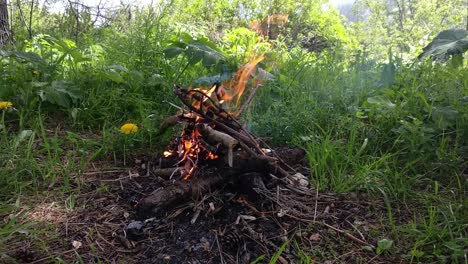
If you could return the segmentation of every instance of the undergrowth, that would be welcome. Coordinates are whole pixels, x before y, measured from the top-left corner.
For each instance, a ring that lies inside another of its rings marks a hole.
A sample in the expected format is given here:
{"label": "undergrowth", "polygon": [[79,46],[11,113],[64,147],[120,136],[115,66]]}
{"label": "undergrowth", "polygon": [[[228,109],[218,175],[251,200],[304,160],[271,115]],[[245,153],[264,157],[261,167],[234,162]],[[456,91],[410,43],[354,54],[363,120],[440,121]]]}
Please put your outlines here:
{"label": "undergrowth", "polygon": [[[342,193],[363,192],[385,200],[387,205],[390,234],[393,246],[382,253],[399,256],[414,262],[466,262],[467,205],[466,192],[467,161],[468,75],[466,68],[424,61],[407,64],[390,54],[387,63],[378,63],[358,55],[348,60],[349,53],[338,49],[317,54],[287,47],[278,42],[275,48],[266,53],[266,59],[262,66],[272,74],[260,89],[245,117],[247,128],[259,137],[272,137],[274,145],[295,145],[306,149],[311,172],[310,182],[320,190]],[[74,194],[79,193],[82,174],[92,161],[110,161],[117,166],[125,164],[127,156],[156,151],[164,146],[171,135],[157,133],[164,118],[178,110],[170,104],[180,104],[172,93],[173,83],[189,85],[204,75],[206,80],[220,79],[245,60],[232,50],[235,43],[218,48],[199,32],[173,32],[160,21],[151,18],[151,10],[139,16],[133,31],[125,35],[100,32],[101,44],[77,46],[73,41],[38,34],[18,51],[0,52],[0,101],[11,101],[13,106],[0,110],[0,215],[14,215],[21,206],[23,196],[39,194],[54,187],[72,206]],[[170,53],[164,48],[184,45],[188,48],[204,43],[214,57],[212,64],[183,53]],[[16,224],[15,217],[10,217],[0,228],[0,249],[5,249],[10,237],[22,230],[29,230],[32,224]],[[119,127],[126,122],[136,123],[141,129],[131,136],[120,133]],[[305,260],[313,259],[313,252],[301,252]],[[250,39],[244,50],[256,50]],[[219,73],[217,78],[209,74]]]}

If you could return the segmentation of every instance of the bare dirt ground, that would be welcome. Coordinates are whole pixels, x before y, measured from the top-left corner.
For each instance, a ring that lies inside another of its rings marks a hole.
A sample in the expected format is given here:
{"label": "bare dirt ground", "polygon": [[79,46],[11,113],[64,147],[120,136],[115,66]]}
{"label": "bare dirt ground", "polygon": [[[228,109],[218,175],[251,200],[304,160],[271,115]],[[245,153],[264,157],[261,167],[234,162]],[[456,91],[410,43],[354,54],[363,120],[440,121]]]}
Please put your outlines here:
{"label": "bare dirt ground", "polygon": [[[358,193],[340,194],[322,193],[308,187],[301,196],[279,184],[268,184],[268,192],[253,193],[234,184],[227,183],[220,188],[149,214],[137,211],[139,201],[156,190],[172,184],[171,180],[163,180],[149,170],[148,161],[155,161],[158,157],[137,157],[131,166],[112,168],[104,164],[94,164],[94,168],[82,173],[81,180],[76,186],[80,191],[74,194],[54,194],[53,190],[39,194],[33,198],[24,197],[22,209],[16,214],[22,223],[35,223],[30,227],[16,232],[9,241],[9,248],[0,260],[6,263],[44,263],[61,262],[70,263],[78,261],[84,263],[308,263],[399,263],[403,260],[376,255],[375,245],[388,233],[387,212],[383,202]],[[293,165],[307,177],[309,172],[301,159]],[[279,151],[284,159],[288,158],[288,149]],[[210,173],[222,173],[221,169]]]}

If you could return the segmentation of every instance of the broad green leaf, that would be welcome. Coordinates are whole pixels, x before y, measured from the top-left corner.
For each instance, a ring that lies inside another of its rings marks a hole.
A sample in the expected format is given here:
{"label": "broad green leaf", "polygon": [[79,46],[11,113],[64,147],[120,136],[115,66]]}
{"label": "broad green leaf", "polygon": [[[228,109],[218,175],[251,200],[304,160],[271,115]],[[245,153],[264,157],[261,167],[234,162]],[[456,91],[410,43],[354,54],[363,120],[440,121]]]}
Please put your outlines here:
{"label": "broad green leaf", "polygon": [[191,59],[195,63],[201,60],[203,65],[206,66],[212,66],[216,64],[221,60],[223,59],[223,55],[217,51],[206,45],[196,41],[194,42],[189,44],[188,46],[187,53]]}
{"label": "broad green leaf", "polygon": [[91,59],[83,55],[80,50],[76,49],[71,49],[73,50],[69,50],[69,52],[68,52],[73,59],[75,63],[78,63],[87,61],[91,61]]}
{"label": "broad green leaf", "polygon": [[139,82],[143,80],[144,78],[143,74],[140,72],[136,70],[133,70],[129,72],[128,75],[131,79],[131,81]]}
{"label": "broad green leaf", "polygon": [[178,42],[185,43],[189,43],[195,40],[194,39],[190,34],[184,32],[182,33],[178,36]]}
{"label": "broad green leaf", "polygon": [[381,75],[380,82],[384,87],[389,87],[393,85],[395,81],[396,71],[396,67],[394,63],[392,62],[389,63],[384,65],[383,68]]}
{"label": "broad green leaf", "polygon": [[253,74],[253,77],[259,80],[266,81],[271,81],[276,79],[276,77],[272,74],[264,70],[263,68],[257,67],[257,71]]}
{"label": "broad green leaf", "polygon": [[212,42],[207,38],[205,37],[200,37],[202,38],[198,38],[194,39],[194,41],[210,48],[213,50],[217,51],[217,52],[221,53],[221,50]]}
{"label": "broad green leaf", "polygon": [[78,63],[86,61],[90,61],[91,59],[82,54],[82,52],[76,47],[76,43],[71,40],[64,38],[59,39],[49,36],[45,36],[44,38],[51,46],[55,48],[61,52],[65,55],[67,54],[71,56],[71,57],[75,63]]}
{"label": "broad green leaf", "polygon": [[110,65],[103,68],[106,69],[110,69],[126,72],[127,74],[128,70],[126,67],[125,67],[121,65]]}
{"label": "broad green leaf", "polygon": [[168,58],[173,58],[182,54],[185,52],[185,49],[178,47],[171,46],[173,47],[166,48],[164,51],[165,56]]}
{"label": "broad green leaf", "polygon": [[50,84],[47,82],[31,82],[32,87],[34,87],[39,88],[48,86]]}
{"label": "broad green leaf", "polygon": [[393,245],[393,240],[385,239],[383,239],[379,241],[378,240],[377,251],[376,253],[380,255],[381,253],[386,252],[389,250],[390,250]]}
{"label": "broad green leaf", "polygon": [[412,249],[410,252],[411,256],[418,258],[422,257],[423,255],[424,257],[424,252],[416,249]]}
{"label": "broad green leaf", "polygon": [[225,57],[216,47],[216,46],[207,39],[203,38],[196,39],[187,34],[182,34],[179,39],[171,42],[171,43],[164,51],[165,56],[170,59],[178,56],[184,54],[187,58],[190,64],[195,64],[201,61],[203,66],[209,67],[215,65]]}
{"label": "broad green leaf", "polygon": [[65,50],[72,49],[72,48],[76,48],[76,43],[71,40],[64,38],[62,38],[55,42]]}
{"label": "broad green leaf", "polygon": [[455,54],[457,55],[453,55],[450,62],[451,62],[451,65],[455,68],[457,68],[463,66],[463,55],[461,54]]}
{"label": "broad green leaf", "polygon": [[78,108],[73,108],[71,111],[71,115],[74,122],[76,121],[78,114],[78,112],[81,110]]}
{"label": "broad green leaf", "polygon": [[0,48],[0,57],[9,57],[14,53],[11,51],[1,50]]}
{"label": "broad green leaf", "polygon": [[66,94],[74,101],[80,99],[81,99],[81,90],[77,87],[72,84],[72,83],[64,81],[53,81],[51,87],[53,90]]}
{"label": "broad green leaf", "polygon": [[368,103],[377,105],[378,106],[385,108],[392,109],[396,107],[397,106],[393,103],[387,98],[383,96],[375,96],[373,97],[369,97],[367,100]]}
{"label": "broad green leaf", "polygon": [[44,37],[44,41],[45,40],[55,48],[63,52],[67,52],[69,49],[77,47],[76,46],[76,44],[72,41],[68,39],[65,38],[59,39],[48,35]]}
{"label": "broad green leaf", "polygon": [[374,249],[370,246],[363,246],[362,249],[365,253],[366,252],[373,253],[374,251]]}
{"label": "broad green leaf", "polygon": [[16,149],[19,145],[21,143],[26,139],[31,137],[34,133],[32,130],[22,130],[17,136],[15,140],[15,141],[14,145]]}
{"label": "broad green leaf", "polygon": [[214,75],[207,76],[203,76],[195,80],[194,84],[198,86],[205,85],[210,85],[217,82],[222,82],[230,79],[234,73],[232,72],[230,73],[226,73]]}
{"label": "broad green leaf", "polygon": [[13,52],[12,55],[14,57],[19,61],[23,61],[35,63],[39,64],[44,62],[41,57],[41,56],[36,53],[32,52],[26,52],[16,51],[18,52]]}
{"label": "broad green leaf", "polygon": [[161,85],[159,84],[164,84],[165,82],[164,76],[163,76],[159,74],[153,74],[149,79],[148,77],[147,83],[148,85],[152,86]]}
{"label": "broad green leaf", "polygon": [[468,96],[465,96],[461,98],[460,101],[462,104],[468,104]]}
{"label": "broad green leaf", "polygon": [[58,39],[49,35],[42,35],[41,39],[45,40],[48,43],[53,45],[54,44],[59,41]]}
{"label": "broad green leaf", "polygon": [[123,83],[125,82],[123,78],[119,73],[114,70],[111,69],[111,70],[103,72],[99,72],[99,74],[100,76],[113,81],[117,83]]}
{"label": "broad green leaf", "polygon": [[70,83],[63,81],[53,81],[50,86],[44,88],[38,91],[38,95],[39,95],[42,101],[48,102],[66,108],[70,108],[72,103],[76,101],[81,98],[81,91]]}
{"label": "broad green leaf", "polygon": [[455,125],[459,113],[452,106],[448,105],[444,106],[444,105],[433,106],[432,117],[432,119],[437,125],[440,129],[446,129],[447,127]]}
{"label": "broad green leaf", "polygon": [[468,50],[468,31],[461,29],[451,29],[449,30],[445,30],[439,33],[430,44],[423,48],[423,52],[417,58],[422,59],[428,56],[432,58],[437,61],[444,61],[448,60],[450,56],[462,54]]}

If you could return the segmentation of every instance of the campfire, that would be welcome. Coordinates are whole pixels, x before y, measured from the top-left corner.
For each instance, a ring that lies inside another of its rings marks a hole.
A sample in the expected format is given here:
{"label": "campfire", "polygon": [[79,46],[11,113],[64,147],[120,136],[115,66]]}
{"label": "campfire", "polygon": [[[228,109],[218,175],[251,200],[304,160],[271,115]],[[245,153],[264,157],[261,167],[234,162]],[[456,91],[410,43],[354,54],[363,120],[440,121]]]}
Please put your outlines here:
{"label": "campfire", "polygon": [[[238,181],[242,178],[247,178],[252,188],[265,186],[263,179],[274,177],[279,178],[285,178],[292,175],[284,169],[291,167],[284,161],[262,141],[251,134],[239,120],[241,116],[248,107],[262,83],[250,77],[256,72],[257,64],[262,61],[265,57],[261,55],[254,58],[240,68],[230,80],[220,83],[216,83],[209,87],[203,87],[186,89],[175,85],[175,94],[187,108],[178,107],[179,111],[176,115],[167,118],[163,124],[165,128],[179,124],[183,125],[182,134],[176,137],[164,152],[160,163],[154,174],[166,179],[173,180],[174,184],[156,192],[142,200],[139,204],[139,209],[145,213],[194,195],[198,195],[214,188],[221,183],[229,181]],[[253,176],[244,176],[252,172],[257,173]],[[219,173],[211,173],[215,169]]]}
{"label": "campfire", "polygon": [[[243,249],[243,263],[250,263],[249,257],[263,254],[271,257],[287,239],[288,234],[311,224],[338,232],[361,246],[374,247],[365,240],[360,232],[361,238],[355,237],[348,232],[324,222],[335,221],[333,225],[339,225],[335,218],[330,218],[329,210],[339,210],[348,219],[346,203],[339,202],[334,196],[321,195],[309,185],[308,178],[309,168],[304,166],[305,151],[297,148],[272,149],[249,132],[242,123],[242,117],[261,85],[261,81],[251,78],[263,56],[258,56],[240,68],[230,80],[207,87],[191,88],[175,87],[175,94],[185,107],[178,107],[178,113],[166,119],[162,124],[160,131],[179,124],[183,126],[180,133],[162,154],[148,162],[142,162],[141,173],[151,186],[139,187],[146,188],[142,198],[135,201],[138,217],[145,220],[132,222],[125,228],[126,238],[137,240],[144,235],[144,230],[152,230],[158,250],[166,247],[166,241],[177,241],[176,245],[183,245],[176,254],[169,248],[169,252],[182,263],[196,255],[195,259],[216,259],[211,263],[235,263],[241,249]],[[306,236],[313,241],[320,242],[319,233]],[[156,259],[166,261],[168,256],[160,255]],[[291,254],[288,259],[296,259]],[[215,244],[218,250],[213,252]],[[224,262],[224,257],[230,261]]]}
{"label": "campfire", "polygon": [[[274,158],[267,156],[265,149],[260,147],[260,141],[251,135],[238,120],[240,116],[250,103],[257,90],[261,85],[261,81],[253,80],[254,87],[246,92],[250,77],[255,72],[257,64],[265,58],[261,54],[239,69],[231,80],[221,83],[217,83],[210,87],[204,87],[189,89],[176,86],[175,93],[188,109],[180,109],[180,113],[171,119],[173,123],[184,123],[184,130],[168,150],[164,151],[164,158],[174,157],[178,158],[177,167],[171,176],[177,174],[185,180],[197,175],[201,166],[209,160],[223,159],[229,167],[233,167],[235,149],[246,153],[251,158],[257,158],[277,162]],[[242,101],[243,95],[249,92],[249,97]],[[284,173],[280,167],[276,168]]]}

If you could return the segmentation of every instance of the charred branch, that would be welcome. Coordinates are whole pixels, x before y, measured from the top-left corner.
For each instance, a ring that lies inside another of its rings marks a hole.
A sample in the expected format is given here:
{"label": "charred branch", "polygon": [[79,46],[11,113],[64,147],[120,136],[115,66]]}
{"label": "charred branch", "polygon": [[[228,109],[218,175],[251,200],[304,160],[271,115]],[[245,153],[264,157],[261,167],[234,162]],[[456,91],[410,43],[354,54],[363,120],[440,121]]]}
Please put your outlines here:
{"label": "charred branch", "polygon": [[[241,184],[248,195],[252,194],[251,188],[264,188],[263,180],[261,178],[269,175],[270,166],[268,162],[261,159],[243,158],[235,157],[232,168],[220,168],[218,173],[210,173],[208,177],[194,177],[187,180],[178,181],[174,184],[158,190],[140,201],[138,205],[138,210],[141,215],[151,215],[157,213],[157,210],[169,207],[175,204],[191,199],[195,199],[215,189],[222,189],[225,185],[230,184],[238,185],[240,183],[250,183],[248,184]],[[175,171],[173,167],[168,169],[156,169],[150,174],[161,177],[166,177]]]}
{"label": "charred branch", "polygon": [[151,195],[141,200],[138,205],[138,213],[141,215],[151,215],[158,212],[157,210],[191,198],[195,198],[208,192],[214,188],[219,188],[224,183],[227,176],[218,174],[210,177],[201,177],[183,181],[176,182],[175,184],[162,189],[157,190]]}

